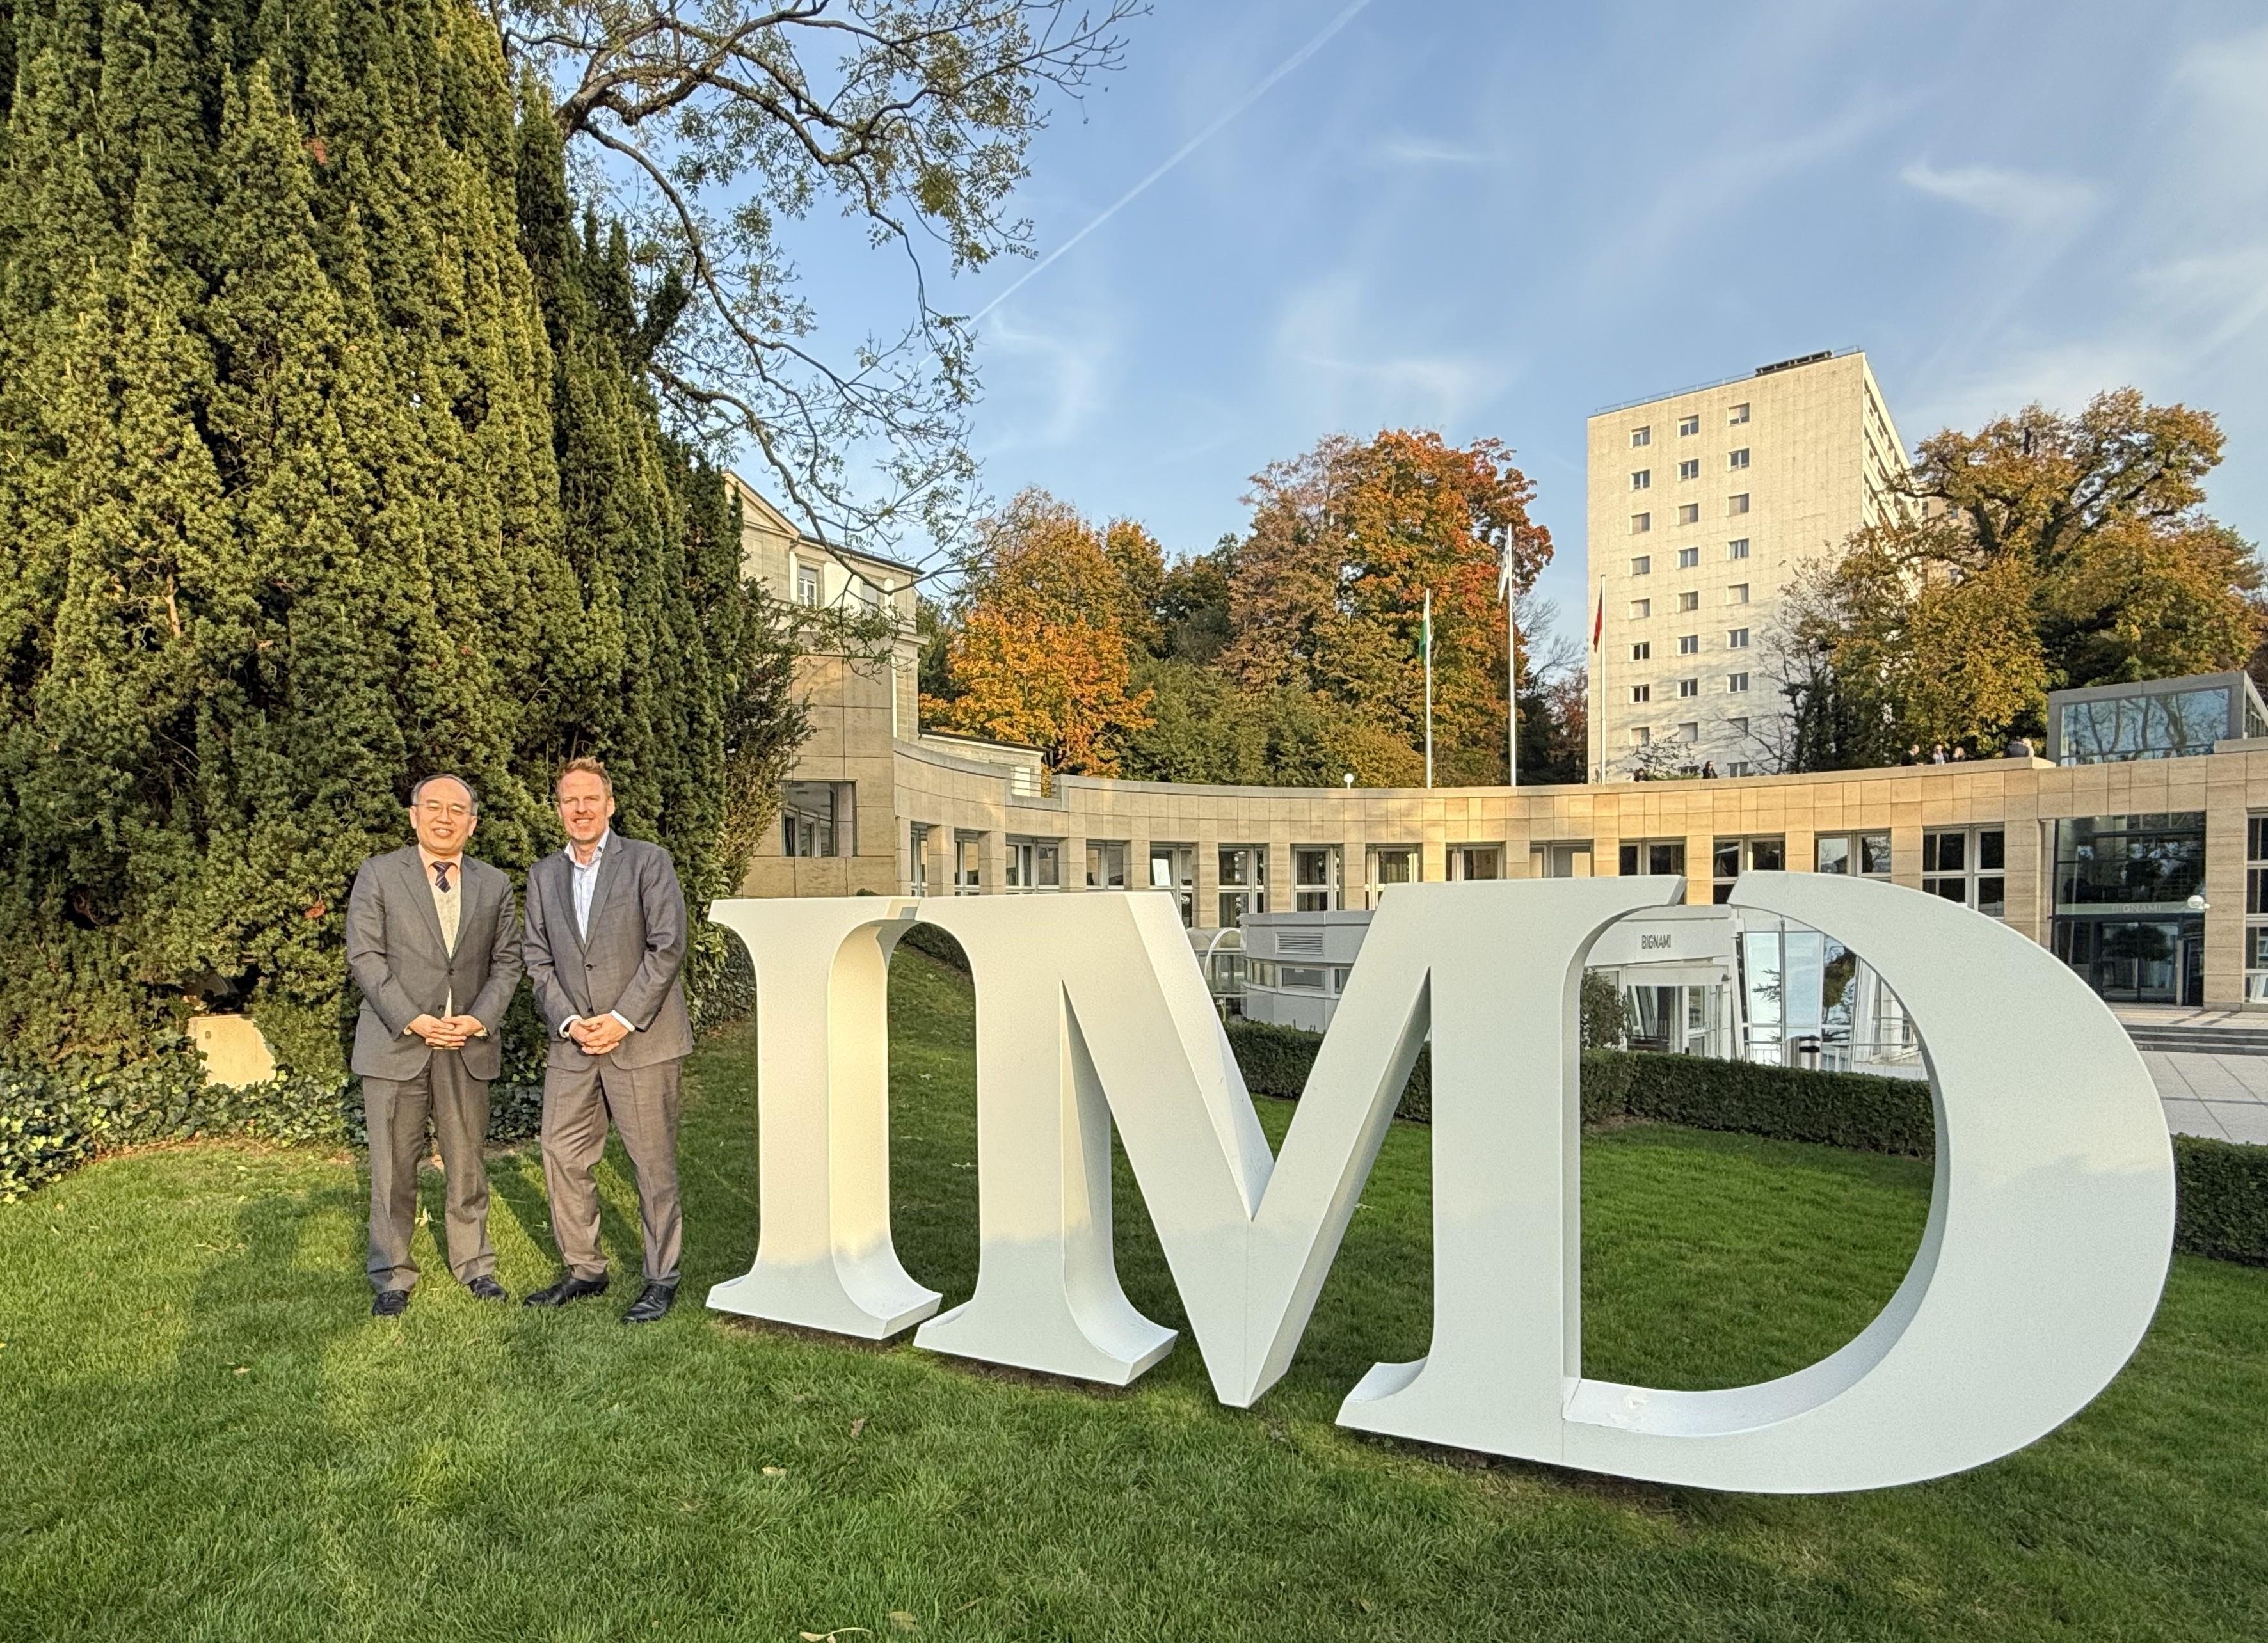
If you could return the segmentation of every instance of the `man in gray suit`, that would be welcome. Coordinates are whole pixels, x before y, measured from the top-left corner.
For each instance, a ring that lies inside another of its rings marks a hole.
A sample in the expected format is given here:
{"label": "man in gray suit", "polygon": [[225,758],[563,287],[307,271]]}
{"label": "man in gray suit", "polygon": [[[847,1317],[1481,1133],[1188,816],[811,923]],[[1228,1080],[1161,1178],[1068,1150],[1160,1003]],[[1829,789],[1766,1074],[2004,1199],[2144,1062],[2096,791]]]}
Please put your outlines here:
{"label": "man in gray suit", "polygon": [[489,1086],[500,1069],[500,1025],[523,967],[512,887],[503,871],[462,854],[478,823],[478,800],[468,782],[439,774],[422,780],[412,791],[409,812],[416,843],[364,861],[356,875],[345,920],[349,969],[363,996],[350,1065],[362,1080],[368,1133],[372,1197],[367,1265],[378,1316],[401,1315],[419,1274],[409,1249],[429,1117],[438,1138],[446,1180],[446,1238],[451,1272],[477,1298],[507,1299],[494,1276],[496,1256],[486,1230],[488,1189],[482,1150],[490,1113]]}
{"label": "man in gray suit", "polygon": [[551,1031],[541,1136],[555,1238],[567,1271],[557,1283],[526,1298],[528,1305],[555,1308],[608,1287],[593,1171],[604,1149],[609,1118],[621,1135],[638,1181],[644,1251],[644,1288],[623,1317],[624,1323],[656,1322],[670,1309],[679,1280],[681,1224],[676,1156],[681,1061],[693,1046],[681,972],[687,946],[688,912],[671,856],[660,846],[614,834],[612,786],[600,760],[583,757],[565,764],[555,785],[555,801],[569,842],[567,849],[536,863],[528,877],[525,958],[541,1015]]}

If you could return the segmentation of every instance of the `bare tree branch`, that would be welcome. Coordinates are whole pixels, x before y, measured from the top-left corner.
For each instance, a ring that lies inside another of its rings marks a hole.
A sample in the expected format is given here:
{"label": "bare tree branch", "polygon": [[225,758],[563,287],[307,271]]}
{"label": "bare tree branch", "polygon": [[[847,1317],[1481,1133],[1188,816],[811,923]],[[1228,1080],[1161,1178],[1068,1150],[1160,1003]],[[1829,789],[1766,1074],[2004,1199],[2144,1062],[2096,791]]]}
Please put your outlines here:
{"label": "bare tree branch", "polygon": [[[654,285],[674,274],[691,290],[692,303],[652,355],[648,375],[679,429],[716,450],[748,448],[763,462],[799,525],[821,544],[883,552],[914,534],[943,556],[983,508],[965,434],[978,388],[970,333],[932,303],[923,250],[941,251],[956,271],[1028,252],[1029,225],[1009,213],[1029,143],[1044,126],[1050,99],[1071,99],[1123,60],[1122,24],[1148,9],[1145,0],[485,0],[512,60],[547,88],[561,132],[637,236],[636,262]],[[877,246],[898,246],[909,268],[908,315],[896,337],[824,344],[783,244],[784,228],[830,199]]]}

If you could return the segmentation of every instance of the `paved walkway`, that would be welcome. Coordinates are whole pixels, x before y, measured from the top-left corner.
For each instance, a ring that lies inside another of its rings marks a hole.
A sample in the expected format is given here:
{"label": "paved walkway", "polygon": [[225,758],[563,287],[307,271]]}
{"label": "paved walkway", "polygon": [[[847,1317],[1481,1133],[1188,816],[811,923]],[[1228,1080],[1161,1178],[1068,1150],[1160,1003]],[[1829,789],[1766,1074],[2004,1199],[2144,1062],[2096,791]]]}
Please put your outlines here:
{"label": "paved walkway", "polygon": [[2268,1145],[2268,1056],[2169,1053],[2145,1050],[2140,1054],[2156,1083],[2170,1127],[2175,1133]]}

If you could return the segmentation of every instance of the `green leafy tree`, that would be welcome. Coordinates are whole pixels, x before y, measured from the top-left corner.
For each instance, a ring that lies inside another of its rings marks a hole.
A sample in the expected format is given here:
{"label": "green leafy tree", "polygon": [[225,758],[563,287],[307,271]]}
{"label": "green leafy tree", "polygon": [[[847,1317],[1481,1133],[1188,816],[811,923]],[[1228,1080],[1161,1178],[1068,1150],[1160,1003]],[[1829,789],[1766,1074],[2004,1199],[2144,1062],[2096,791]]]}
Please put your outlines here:
{"label": "green leafy tree", "polygon": [[2262,571],[2250,546],[2204,511],[2203,480],[2221,459],[2223,436],[2212,414],[2181,406],[2150,406],[2131,387],[2099,395],[2074,416],[2032,407],[1970,434],[1948,429],[1924,442],[1906,489],[1925,507],[1857,533],[1837,560],[1798,579],[1772,665],[1791,708],[1795,739],[1777,763],[1797,769],[1893,762],[1903,749],[1947,743],[1996,752],[2010,735],[2043,733],[2048,691],[2236,668],[2254,655],[2263,634]]}

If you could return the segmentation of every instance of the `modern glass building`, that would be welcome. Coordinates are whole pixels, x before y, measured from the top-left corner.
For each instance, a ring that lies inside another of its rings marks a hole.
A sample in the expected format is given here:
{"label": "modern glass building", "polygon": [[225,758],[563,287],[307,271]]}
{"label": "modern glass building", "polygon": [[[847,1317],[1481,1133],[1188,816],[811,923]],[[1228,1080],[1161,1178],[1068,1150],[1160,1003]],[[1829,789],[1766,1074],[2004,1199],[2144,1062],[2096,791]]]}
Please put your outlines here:
{"label": "modern glass building", "polygon": [[2248,674],[2230,672],[2058,692],[2050,696],[2049,757],[2055,764],[2068,766],[2211,754],[2219,741],[2268,737],[2268,709]]}

